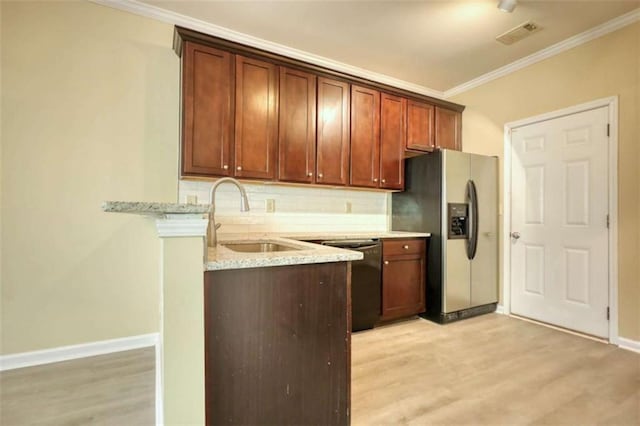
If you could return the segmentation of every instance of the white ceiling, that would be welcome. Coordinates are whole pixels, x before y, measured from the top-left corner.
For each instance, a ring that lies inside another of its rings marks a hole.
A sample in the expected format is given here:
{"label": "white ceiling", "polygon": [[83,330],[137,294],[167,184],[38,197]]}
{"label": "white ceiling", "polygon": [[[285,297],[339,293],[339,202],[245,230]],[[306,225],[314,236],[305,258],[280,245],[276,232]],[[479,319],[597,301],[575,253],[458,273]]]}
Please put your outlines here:
{"label": "white ceiling", "polygon": [[[142,0],[142,2],[226,28],[392,77],[438,91],[445,91],[640,7],[640,1],[592,0],[555,1],[520,0],[514,13],[504,13],[497,9],[497,0],[382,1],[261,1]],[[496,36],[528,20],[532,20],[544,29],[509,47],[495,41]]]}

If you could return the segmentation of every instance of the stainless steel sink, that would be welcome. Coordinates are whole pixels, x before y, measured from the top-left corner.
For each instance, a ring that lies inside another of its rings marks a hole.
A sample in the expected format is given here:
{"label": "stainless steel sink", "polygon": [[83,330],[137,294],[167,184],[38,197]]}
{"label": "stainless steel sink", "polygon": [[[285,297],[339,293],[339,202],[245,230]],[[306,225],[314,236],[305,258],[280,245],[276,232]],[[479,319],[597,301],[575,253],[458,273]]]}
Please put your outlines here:
{"label": "stainless steel sink", "polygon": [[302,250],[302,248],[274,242],[244,242],[222,243],[219,244],[233,251],[247,253],[261,253],[280,252]]}

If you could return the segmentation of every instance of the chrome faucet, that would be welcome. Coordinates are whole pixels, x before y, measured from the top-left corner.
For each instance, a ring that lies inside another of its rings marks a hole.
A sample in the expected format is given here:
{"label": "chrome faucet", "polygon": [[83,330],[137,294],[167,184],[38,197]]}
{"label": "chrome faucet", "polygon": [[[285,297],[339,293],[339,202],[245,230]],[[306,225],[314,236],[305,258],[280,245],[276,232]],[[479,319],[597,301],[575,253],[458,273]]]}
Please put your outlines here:
{"label": "chrome faucet", "polygon": [[209,247],[216,247],[217,243],[217,229],[221,226],[220,222],[216,224],[214,216],[215,212],[215,192],[218,186],[226,182],[231,183],[237,186],[241,195],[241,211],[245,212],[250,210],[248,199],[245,189],[237,180],[229,177],[218,179],[211,188],[210,197],[209,222],[208,226],[207,239]]}

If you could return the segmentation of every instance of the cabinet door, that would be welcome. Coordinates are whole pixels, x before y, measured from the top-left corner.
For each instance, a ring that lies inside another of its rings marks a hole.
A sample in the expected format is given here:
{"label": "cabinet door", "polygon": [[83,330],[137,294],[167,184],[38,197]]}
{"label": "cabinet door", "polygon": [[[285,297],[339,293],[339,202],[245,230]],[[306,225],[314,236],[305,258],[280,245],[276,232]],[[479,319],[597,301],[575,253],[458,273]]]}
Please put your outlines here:
{"label": "cabinet door", "polygon": [[318,109],[317,114],[317,159],[316,182],[335,185],[349,185],[349,177],[349,83],[318,77],[317,98]]}
{"label": "cabinet door", "polygon": [[409,100],[407,107],[407,139],[406,148],[411,150],[432,151],[434,147],[434,106],[426,103],[413,100]]}
{"label": "cabinet door", "polygon": [[379,174],[380,148],[379,144],[380,120],[380,93],[375,90],[352,85],[351,96],[351,143],[350,182],[352,186],[378,187]]}
{"label": "cabinet door", "polygon": [[383,240],[382,291],[382,320],[389,320],[418,314],[425,311],[425,287],[426,265],[426,240],[422,238],[414,239],[397,239]]}
{"label": "cabinet door", "polygon": [[234,173],[236,177],[271,179],[275,179],[277,134],[278,126],[278,70],[276,65],[266,62],[240,56],[236,56],[236,86],[235,143],[234,150],[235,168]]}
{"label": "cabinet door", "polygon": [[182,175],[229,176],[231,172],[230,153],[233,134],[233,99],[234,65],[233,54],[186,41],[183,54],[182,85],[183,118],[182,129]]}
{"label": "cabinet door", "polygon": [[383,93],[381,95],[381,117],[380,140],[380,187],[388,189],[403,189],[404,185],[404,161],[403,156],[405,147],[406,131],[406,105],[407,99]]}
{"label": "cabinet door", "polygon": [[425,308],[425,261],[424,257],[408,257],[406,258],[391,258],[383,261],[383,274],[382,319],[387,320],[409,316],[424,312]]}
{"label": "cabinet door", "polygon": [[280,67],[280,99],[278,149],[279,154],[278,179],[283,181],[302,182],[309,183],[314,182],[316,137],[316,76],[311,74],[291,69]]}
{"label": "cabinet door", "polygon": [[435,107],[435,144],[437,148],[457,150],[462,150],[461,141],[461,113],[439,107]]}

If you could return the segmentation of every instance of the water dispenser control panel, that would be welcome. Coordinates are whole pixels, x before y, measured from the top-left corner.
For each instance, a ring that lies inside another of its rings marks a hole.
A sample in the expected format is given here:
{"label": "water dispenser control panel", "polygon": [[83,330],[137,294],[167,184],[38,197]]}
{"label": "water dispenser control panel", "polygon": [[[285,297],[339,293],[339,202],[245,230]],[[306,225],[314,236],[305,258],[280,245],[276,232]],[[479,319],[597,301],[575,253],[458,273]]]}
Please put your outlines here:
{"label": "water dispenser control panel", "polygon": [[448,203],[448,239],[468,239],[468,204],[464,203]]}

